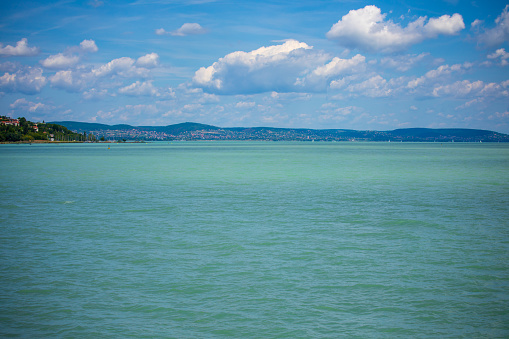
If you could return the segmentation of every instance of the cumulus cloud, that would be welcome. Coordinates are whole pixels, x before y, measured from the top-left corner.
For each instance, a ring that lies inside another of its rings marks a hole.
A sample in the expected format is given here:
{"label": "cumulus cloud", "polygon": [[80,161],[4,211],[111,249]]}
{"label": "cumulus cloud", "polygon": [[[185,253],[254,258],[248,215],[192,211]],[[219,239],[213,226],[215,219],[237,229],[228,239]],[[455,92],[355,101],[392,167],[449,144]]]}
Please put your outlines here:
{"label": "cumulus cloud", "polygon": [[91,77],[84,73],[78,71],[64,70],[66,71],[61,70],[63,71],[59,71],[49,78],[51,85],[56,88],[63,89],[70,92],[76,92],[81,90],[87,86],[92,81]]}
{"label": "cumulus cloud", "polygon": [[38,54],[40,50],[36,47],[29,47],[28,44],[27,40],[28,39],[24,38],[17,42],[17,43],[15,47],[8,45],[4,47],[3,48],[3,44],[0,43],[0,56],[33,56]]}
{"label": "cumulus cloud", "polygon": [[349,59],[343,59],[335,56],[331,61],[323,65],[318,66],[304,77],[298,78],[295,84],[304,88],[310,91],[323,91],[341,75],[363,72],[366,68],[365,57],[359,54],[358,54]]}
{"label": "cumulus cloud", "polygon": [[356,10],[352,10],[334,25],[326,35],[330,40],[334,40],[346,47],[363,49],[368,51],[389,52],[401,51],[413,44],[418,43],[426,39],[437,37],[439,35],[453,35],[458,33],[465,28],[462,16],[456,13],[451,16],[446,15],[436,18],[431,18],[427,21],[427,17],[420,17],[416,20],[410,23],[405,27],[386,19],[386,14],[382,14],[380,9],[373,5]]}
{"label": "cumulus cloud", "polygon": [[459,72],[463,72],[468,69],[472,67],[473,65],[469,63],[465,63],[463,64],[455,64],[451,66],[447,65],[442,65],[435,69],[429,71],[424,75],[415,79],[410,80],[407,84],[407,88],[414,89],[420,86],[423,86],[430,83],[435,83],[448,76],[454,73]]}
{"label": "cumulus cloud", "polygon": [[[79,47],[71,47],[67,49],[64,53],[59,53],[55,55],[51,55],[47,58],[39,62],[46,68],[53,69],[64,69],[69,68],[78,64],[81,59],[81,55],[85,52],[97,52],[98,50],[94,40],[85,40],[80,43]],[[75,54],[79,52],[79,55]]]}
{"label": "cumulus cloud", "polygon": [[45,85],[47,81],[45,77],[42,75],[43,71],[40,67],[34,67],[26,66],[12,73],[7,72],[2,76],[0,78],[0,90],[7,92],[19,92],[27,94],[35,94],[41,91],[41,90]]}
{"label": "cumulus cloud", "polygon": [[184,23],[179,29],[172,31],[169,32],[162,28],[156,29],[155,32],[158,35],[163,35],[182,36],[195,35],[202,34],[206,33],[206,29],[205,29],[200,25],[197,23]]}
{"label": "cumulus cloud", "polygon": [[435,97],[442,97],[446,96],[459,97],[459,98],[464,97],[470,98],[470,97],[479,95],[482,96],[507,96],[507,92],[501,91],[501,85],[494,83],[489,83],[487,84],[480,80],[474,81],[472,82],[468,80],[463,80],[461,81],[457,81],[451,84],[437,86],[433,89],[432,94]]}
{"label": "cumulus cloud", "polygon": [[40,103],[35,103],[27,100],[24,98],[20,98],[22,99],[17,99],[14,103],[10,104],[10,108],[17,111],[21,111],[33,113],[35,112],[46,111],[54,107],[38,102]]}
{"label": "cumulus cloud", "polygon": [[509,57],[509,53],[504,50],[506,49],[502,48],[497,50],[493,53],[488,55],[488,59],[499,59],[502,66],[507,66],[509,63],[507,60]]}
{"label": "cumulus cloud", "polygon": [[484,45],[490,47],[502,44],[503,43],[509,41],[509,5],[506,5],[501,14],[496,18],[495,23],[495,27],[490,29],[486,29],[482,27],[482,23],[480,20],[476,20],[472,23],[472,27],[478,31],[477,36],[476,36],[479,44]]}
{"label": "cumulus cloud", "polygon": [[380,76],[381,75],[376,75],[362,82],[350,85],[344,90],[353,94],[366,96],[371,97],[386,97],[392,94],[393,90],[392,84],[385,79]]}
{"label": "cumulus cloud", "polygon": [[[320,68],[330,57],[323,53],[314,51],[305,43],[294,40],[288,40],[281,44],[257,49],[250,52],[237,51],[229,54],[215,62],[210,67],[203,67],[196,71],[193,80],[195,85],[207,91],[222,94],[250,94],[274,91],[279,92],[288,92],[310,90],[303,81],[314,69],[316,73],[311,75],[315,77],[325,77],[342,71],[350,61],[337,58],[333,60],[330,65]],[[361,56],[355,56],[353,64],[364,61]]]}
{"label": "cumulus cloud", "polygon": [[84,40],[80,43],[80,47],[82,51],[89,52],[97,52],[98,50],[98,48],[94,40]]}
{"label": "cumulus cloud", "polygon": [[137,59],[136,64],[137,66],[141,67],[150,68],[157,67],[159,63],[159,55],[156,53],[150,53]]}
{"label": "cumulus cloud", "polygon": [[313,70],[312,74],[318,77],[328,77],[335,76],[342,73],[345,70],[355,66],[365,61],[365,57],[359,54],[350,59],[341,59],[335,56],[330,62],[323,66],[320,66]]}
{"label": "cumulus cloud", "polygon": [[148,81],[144,82],[136,81],[136,82],[132,84],[122,88],[120,88],[118,92],[129,96],[160,96],[160,94],[157,88],[153,86],[152,81]]}
{"label": "cumulus cloud", "polygon": [[58,54],[49,56],[47,59],[41,61],[41,63],[44,67],[52,69],[60,69],[67,68],[73,66],[79,62],[79,57],[74,55],[65,55],[61,53]]}
{"label": "cumulus cloud", "polygon": [[92,70],[92,74],[97,77],[101,77],[118,75],[122,77],[136,77],[134,76],[144,77],[148,74],[148,70],[144,68],[140,68],[135,66],[135,60],[129,57],[122,57],[113,60],[99,67]]}
{"label": "cumulus cloud", "polygon": [[105,64],[93,68],[81,67],[71,70],[63,70],[59,71],[49,78],[53,87],[63,89],[70,92],[75,92],[84,90],[93,86],[98,82],[108,79],[120,79],[118,80],[133,78],[146,78],[150,72],[148,68],[143,67],[139,67],[138,62],[149,66],[154,64],[154,57],[149,54],[137,60],[127,57],[117,58]]}

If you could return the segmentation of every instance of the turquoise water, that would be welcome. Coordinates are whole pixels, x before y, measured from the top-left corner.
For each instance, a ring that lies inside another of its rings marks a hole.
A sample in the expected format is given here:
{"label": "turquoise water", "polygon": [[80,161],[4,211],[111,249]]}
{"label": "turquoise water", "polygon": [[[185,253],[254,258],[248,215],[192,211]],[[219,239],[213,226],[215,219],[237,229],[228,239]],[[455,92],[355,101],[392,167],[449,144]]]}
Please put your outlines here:
{"label": "turquoise water", "polygon": [[505,144],[186,142],[169,143],[119,144],[38,145],[0,145],[0,336],[41,337],[294,338],[406,338],[509,337],[509,145]]}

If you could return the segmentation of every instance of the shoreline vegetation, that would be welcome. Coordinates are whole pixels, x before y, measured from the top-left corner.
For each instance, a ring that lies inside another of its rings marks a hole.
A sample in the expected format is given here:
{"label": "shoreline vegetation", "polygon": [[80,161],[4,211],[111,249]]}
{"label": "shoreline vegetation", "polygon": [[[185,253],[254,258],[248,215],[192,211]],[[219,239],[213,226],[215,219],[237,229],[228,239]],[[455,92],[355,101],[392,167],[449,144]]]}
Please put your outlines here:
{"label": "shoreline vegetation", "polygon": [[30,143],[91,143],[95,142],[116,143],[137,143],[151,141],[197,141],[202,140],[251,141],[330,141],[334,142],[347,141],[409,142],[509,142],[509,135],[488,130],[452,128],[447,129],[413,128],[399,129],[388,131],[378,131],[370,130],[364,131],[341,129],[305,129],[258,127],[245,127],[224,128],[203,124],[189,122],[165,126],[146,126],[112,125],[66,121],[34,123],[23,118],[14,119],[4,116],[0,116],[0,144],[13,143],[25,144]]}
{"label": "shoreline vegetation", "polygon": [[82,133],[78,133],[70,130],[66,127],[55,123],[35,123],[27,120],[23,117],[16,119],[4,116],[0,116],[0,143],[16,143],[67,142],[94,142],[98,139],[91,133],[84,132]]}

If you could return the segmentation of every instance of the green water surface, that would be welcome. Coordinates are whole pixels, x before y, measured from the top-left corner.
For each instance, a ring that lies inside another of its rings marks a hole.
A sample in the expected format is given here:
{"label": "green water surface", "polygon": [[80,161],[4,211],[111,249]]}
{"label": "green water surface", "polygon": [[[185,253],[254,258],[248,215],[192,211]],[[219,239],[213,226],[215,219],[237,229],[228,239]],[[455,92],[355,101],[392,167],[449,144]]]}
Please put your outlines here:
{"label": "green water surface", "polygon": [[0,145],[0,336],[29,337],[291,338],[412,338],[498,338],[509,337],[509,144],[367,143],[176,142],[172,143],[125,144]]}

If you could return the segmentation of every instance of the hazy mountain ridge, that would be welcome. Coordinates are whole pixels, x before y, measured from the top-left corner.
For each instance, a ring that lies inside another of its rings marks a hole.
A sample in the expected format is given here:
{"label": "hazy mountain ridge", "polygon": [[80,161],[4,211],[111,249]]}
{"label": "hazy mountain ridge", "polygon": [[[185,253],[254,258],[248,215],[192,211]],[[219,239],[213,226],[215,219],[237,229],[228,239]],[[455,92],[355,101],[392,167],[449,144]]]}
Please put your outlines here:
{"label": "hazy mountain ridge", "polygon": [[123,124],[111,125],[69,121],[52,122],[61,125],[79,133],[85,132],[93,134],[97,137],[104,137],[109,140],[119,139],[136,140],[264,140],[337,141],[435,141],[446,142],[450,141],[467,142],[509,142],[509,135],[487,130],[475,129],[449,128],[444,129],[414,128],[397,129],[389,131],[334,129],[275,128],[271,127],[240,127],[224,128],[200,123],[188,122],[165,126],[134,126]]}

